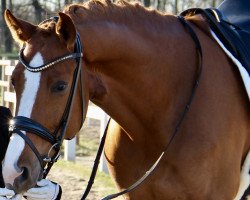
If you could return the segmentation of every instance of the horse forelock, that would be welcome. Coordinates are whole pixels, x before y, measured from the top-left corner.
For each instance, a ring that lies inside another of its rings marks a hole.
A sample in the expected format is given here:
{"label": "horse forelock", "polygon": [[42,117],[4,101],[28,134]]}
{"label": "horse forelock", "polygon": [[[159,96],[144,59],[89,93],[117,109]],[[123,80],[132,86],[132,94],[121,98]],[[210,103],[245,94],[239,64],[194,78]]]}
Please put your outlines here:
{"label": "horse forelock", "polygon": [[[36,73],[33,73],[27,70],[24,70],[24,84],[23,91],[22,91],[17,115],[26,117],[30,118],[32,113],[40,83],[41,74],[40,72]],[[21,174],[21,170],[18,168],[17,164],[25,146],[25,142],[19,135],[15,134],[14,133],[11,137],[9,145],[6,154],[3,166],[3,175],[5,182],[11,184],[12,186],[15,179],[15,178]],[[29,64],[31,66],[36,67],[43,64],[43,58],[42,56],[39,52],[35,54],[35,55],[31,60]],[[26,134],[25,130],[23,133]]]}
{"label": "horse forelock", "polygon": [[49,34],[50,32],[54,32],[56,24],[56,22],[51,19],[47,20],[46,20],[40,23],[38,26],[41,30],[43,33],[44,34]]}

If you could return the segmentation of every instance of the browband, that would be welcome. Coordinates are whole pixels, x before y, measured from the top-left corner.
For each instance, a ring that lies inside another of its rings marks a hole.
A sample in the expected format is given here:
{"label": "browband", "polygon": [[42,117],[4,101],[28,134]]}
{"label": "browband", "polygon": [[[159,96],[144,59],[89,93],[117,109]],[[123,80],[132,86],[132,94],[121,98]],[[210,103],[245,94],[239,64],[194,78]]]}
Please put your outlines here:
{"label": "browband", "polygon": [[78,58],[83,57],[83,54],[81,52],[77,53],[73,53],[65,55],[55,59],[48,63],[37,67],[33,67],[29,66],[29,64],[25,62],[24,58],[23,57],[23,52],[25,47],[24,47],[20,50],[19,55],[19,60],[22,64],[28,71],[35,72],[39,72],[44,70],[60,62],[70,59],[74,59]]}

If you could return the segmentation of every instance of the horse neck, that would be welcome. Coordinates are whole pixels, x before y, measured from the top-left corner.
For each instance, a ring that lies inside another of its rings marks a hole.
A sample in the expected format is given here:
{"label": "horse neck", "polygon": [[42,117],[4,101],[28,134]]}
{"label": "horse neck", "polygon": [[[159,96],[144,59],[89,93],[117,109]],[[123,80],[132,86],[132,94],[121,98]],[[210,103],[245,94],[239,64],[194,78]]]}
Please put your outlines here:
{"label": "horse neck", "polygon": [[[172,129],[173,120],[177,118],[181,109],[175,108],[184,108],[184,105],[190,93],[196,68],[195,49],[193,42],[175,17],[170,17],[170,20],[165,20],[169,23],[164,24],[161,34],[157,34],[155,29],[150,30],[147,26],[138,31],[131,27],[112,23],[107,23],[97,26],[89,26],[80,30],[85,49],[85,55],[90,87],[90,100],[102,108],[123,127],[126,131],[130,133],[134,140],[141,139],[141,133],[146,134],[159,133],[160,135],[154,134],[161,141],[161,133],[159,130],[168,130]],[[158,121],[159,118],[165,120],[164,127],[162,121]],[[164,132],[164,142],[167,136]],[[184,45],[182,41],[186,41]]]}

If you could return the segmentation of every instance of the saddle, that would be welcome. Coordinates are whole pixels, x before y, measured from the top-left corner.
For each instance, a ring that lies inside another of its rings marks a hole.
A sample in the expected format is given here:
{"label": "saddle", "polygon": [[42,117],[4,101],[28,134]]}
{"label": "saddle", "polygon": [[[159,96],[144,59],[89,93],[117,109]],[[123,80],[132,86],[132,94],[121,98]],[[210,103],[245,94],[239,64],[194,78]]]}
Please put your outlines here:
{"label": "saddle", "polygon": [[224,0],[226,1],[222,2],[218,8],[219,11],[222,12],[223,16],[223,19],[231,24],[233,24],[238,27],[239,30],[247,31],[249,34],[250,30],[250,4],[249,0]]}
{"label": "saddle", "polygon": [[189,9],[180,14],[183,15],[181,16],[200,14],[205,18],[213,32],[214,32],[227,49],[231,52],[234,57],[238,59],[250,74],[250,5],[249,0],[226,0],[216,9],[212,8],[206,9],[195,8]]}

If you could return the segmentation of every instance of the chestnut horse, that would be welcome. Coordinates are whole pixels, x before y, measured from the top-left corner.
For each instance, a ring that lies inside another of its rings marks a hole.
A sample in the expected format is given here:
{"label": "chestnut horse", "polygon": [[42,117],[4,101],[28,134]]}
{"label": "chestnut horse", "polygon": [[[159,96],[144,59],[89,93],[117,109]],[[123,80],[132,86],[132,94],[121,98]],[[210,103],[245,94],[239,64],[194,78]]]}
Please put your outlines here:
{"label": "chestnut horse", "polygon": [[[148,10],[138,4],[130,4],[123,1],[114,4],[108,1],[92,0],[86,3],[69,5],[59,15],[58,21],[53,19],[47,20],[36,26],[15,17],[9,11],[5,11],[5,19],[16,41],[23,45],[22,57],[29,66],[35,68],[50,62],[59,57],[73,53],[77,31],[80,37],[83,48],[82,83],[78,82],[71,115],[64,138],[70,140],[81,128],[82,117],[85,118],[89,99],[113,117],[108,129],[105,147],[105,154],[110,172],[119,190],[127,188],[146,172],[165,148],[192,92],[192,88],[197,75],[198,57],[194,41],[176,16],[162,14],[154,10]],[[248,185],[240,180],[242,166],[249,166],[249,159],[246,159],[250,148],[250,116],[249,101],[237,69],[210,35],[209,28],[204,19],[199,15],[185,18],[198,37],[203,53],[201,78],[189,111],[186,115],[173,142],[155,170],[139,188],[124,195],[125,199],[162,200],[240,200],[239,194],[243,192]],[[12,75],[12,81],[15,88],[17,100],[17,116],[22,116],[38,122],[51,132],[57,129],[71,90],[74,70],[76,66],[74,59],[66,59],[36,72],[28,71],[22,62],[18,63]],[[18,134],[13,134],[8,148],[3,166],[3,173],[6,186],[20,193],[35,185],[42,175],[40,163],[32,150]],[[31,140],[41,156],[47,154],[51,146],[50,142],[24,129],[23,133]]]}

